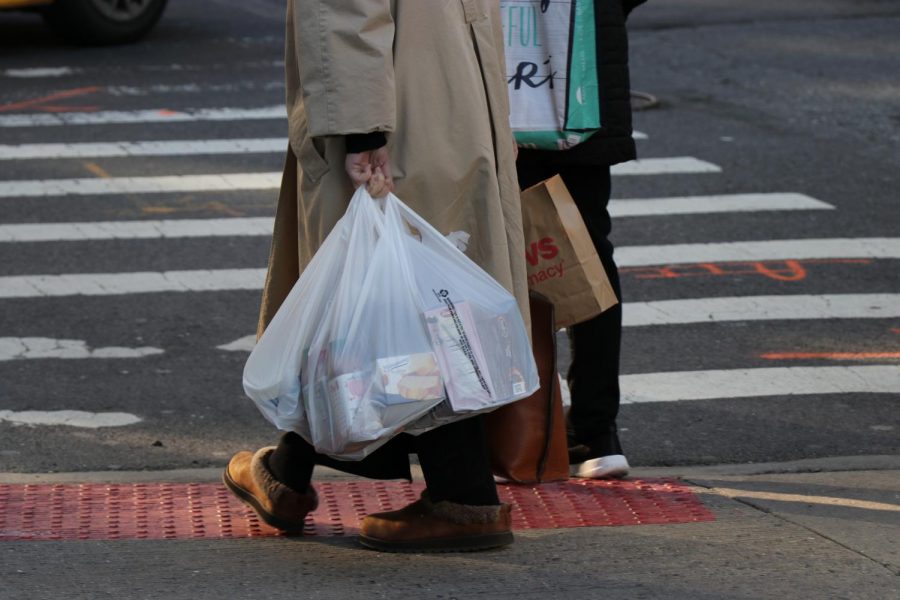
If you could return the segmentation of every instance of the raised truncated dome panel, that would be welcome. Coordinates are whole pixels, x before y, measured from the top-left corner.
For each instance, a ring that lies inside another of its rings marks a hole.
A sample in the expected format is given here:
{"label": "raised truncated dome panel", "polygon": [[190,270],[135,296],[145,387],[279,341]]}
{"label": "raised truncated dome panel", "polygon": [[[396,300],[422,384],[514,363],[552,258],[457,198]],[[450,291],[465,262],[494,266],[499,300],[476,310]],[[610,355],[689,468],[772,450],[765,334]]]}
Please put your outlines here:
{"label": "raised truncated dome panel", "polygon": [[[263,523],[222,485],[211,483],[135,483],[131,484],[80,484],[56,485],[0,484],[0,540],[214,539],[277,536],[282,534]],[[513,525],[515,530],[684,523],[714,520],[714,516],[688,487],[674,480],[650,479],[614,481],[573,480],[566,482],[533,486],[498,485],[502,501],[514,504]],[[307,517],[305,535],[332,536],[355,535],[361,518],[370,513],[400,508],[416,500],[424,487],[421,483],[362,481],[315,482],[320,498],[319,508]]]}

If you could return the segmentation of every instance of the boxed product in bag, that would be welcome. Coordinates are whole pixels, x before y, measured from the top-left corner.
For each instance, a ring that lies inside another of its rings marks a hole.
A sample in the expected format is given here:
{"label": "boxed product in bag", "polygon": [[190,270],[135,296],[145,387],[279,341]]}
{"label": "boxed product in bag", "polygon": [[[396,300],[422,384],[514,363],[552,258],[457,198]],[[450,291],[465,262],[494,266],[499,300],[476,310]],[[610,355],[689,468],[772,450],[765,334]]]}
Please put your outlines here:
{"label": "boxed product in bag", "polygon": [[377,440],[387,431],[392,431],[434,404],[444,399],[444,385],[433,353],[419,353],[375,360],[374,369],[341,374],[330,379],[324,387],[325,394],[319,394],[319,400],[327,402],[333,436],[354,443]]}

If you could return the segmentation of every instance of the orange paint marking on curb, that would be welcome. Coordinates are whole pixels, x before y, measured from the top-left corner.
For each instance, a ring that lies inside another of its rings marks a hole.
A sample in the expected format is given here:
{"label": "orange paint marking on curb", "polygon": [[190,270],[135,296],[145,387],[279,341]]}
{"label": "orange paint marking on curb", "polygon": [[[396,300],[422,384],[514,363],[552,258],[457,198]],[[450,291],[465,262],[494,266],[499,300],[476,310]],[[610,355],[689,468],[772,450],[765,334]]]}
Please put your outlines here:
{"label": "orange paint marking on curb", "polygon": [[[61,91],[53,94],[20,102],[4,104],[0,105],[0,112],[8,112],[38,106],[52,101],[80,96],[95,93],[103,88],[96,86],[91,86]],[[55,106],[45,107],[54,112],[59,112],[63,107]],[[92,107],[82,107],[83,110]]]}
{"label": "orange paint marking on curb", "polygon": [[800,352],[788,352],[784,353],[768,353],[760,355],[761,358],[771,360],[823,359],[836,360],[861,360],[884,359],[900,359],[900,352],[824,352],[820,353]]}
{"label": "orange paint marking on curb", "polygon": [[177,111],[175,111],[168,109],[160,109],[157,113],[163,116],[174,116],[180,114],[182,114]]}

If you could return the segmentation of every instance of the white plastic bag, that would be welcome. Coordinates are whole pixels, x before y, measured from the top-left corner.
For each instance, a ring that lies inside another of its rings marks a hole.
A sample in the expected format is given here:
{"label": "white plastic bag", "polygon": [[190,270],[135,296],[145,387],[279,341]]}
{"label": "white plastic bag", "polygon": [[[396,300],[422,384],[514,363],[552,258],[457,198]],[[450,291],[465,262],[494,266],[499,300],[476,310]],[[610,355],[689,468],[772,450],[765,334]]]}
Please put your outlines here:
{"label": "white plastic bag", "polygon": [[322,453],[349,458],[362,457],[378,447],[410,422],[419,418],[444,400],[444,384],[418,302],[401,232],[397,226],[389,224],[378,206],[363,189],[356,194],[354,202],[361,200],[364,206],[352,230],[343,271],[332,301],[310,345],[307,364],[302,368],[303,396],[313,445]]}
{"label": "white plastic bag", "polygon": [[539,379],[526,329],[515,298],[493,278],[467,257],[450,241],[392,194],[385,202],[385,222],[406,233],[402,237],[414,276],[414,284],[419,292],[422,310],[445,383],[449,406],[441,406],[406,429],[412,433],[418,433],[435,426],[469,415],[490,410],[532,394],[539,386]]}
{"label": "white plastic bag", "polygon": [[310,343],[332,298],[343,270],[353,224],[358,221],[364,207],[361,202],[352,202],[346,212],[326,238],[274,316],[248,358],[243,373],[243,386],[246,394],[253,399],[264,416],[281,430],[295,431],[309,440],[309,430],[304,409],[300,404],[300,370]]}
{"label": "white plastic bag", "polygon": [[395,196],[375,202],[362,187],[355,194],[346,213],[326,239],[253,350],[244,370],[244,388],[266,417],[280,429],[297,431],[321,453],[347,459],[361,459],[402,430],[415,433],[528,396],[538,387],[538,377],[522,318],[514,297]]}

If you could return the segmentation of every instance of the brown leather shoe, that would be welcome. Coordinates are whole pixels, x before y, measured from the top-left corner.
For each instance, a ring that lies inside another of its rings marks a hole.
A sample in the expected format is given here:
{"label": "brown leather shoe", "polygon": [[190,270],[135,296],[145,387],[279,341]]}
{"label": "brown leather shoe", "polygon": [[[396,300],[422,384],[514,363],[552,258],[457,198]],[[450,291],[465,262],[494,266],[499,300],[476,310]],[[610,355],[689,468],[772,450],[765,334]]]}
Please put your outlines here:
{"label": "brown leather shoe", "polygon": [[310,485],[306,493],[300,493],[286,486],[275,479],[268,467],[268,458],[275,447],[265,447],[256,452],[242,451],[233,456],[223,473],[223,480],[227,487],[241,500],[255,511],[263,521],[273,527],[291,533],[298,534],[302,532],[306,515],[318,506],[318,498],[314,488]]}
{"label": "brown leather shoe", "polygon": [[512,544],[514,538],[511,529],[510,505],[482,506],[463,505],[444,501],[432,503],[425,490],[420,499],[400,510],[369,515],[362,522],[359,540],[362,545],[375,550],[391,552],[455,552],[483,550]]}

